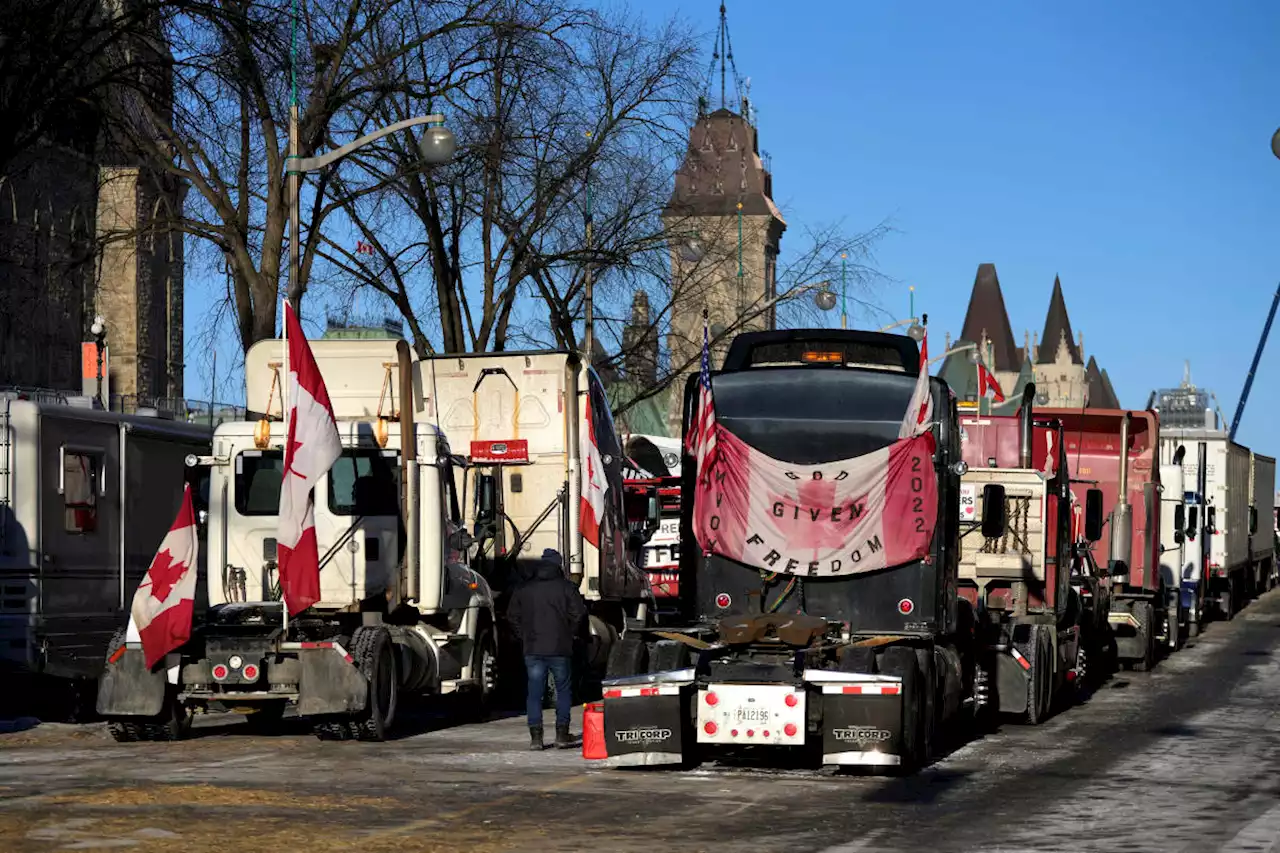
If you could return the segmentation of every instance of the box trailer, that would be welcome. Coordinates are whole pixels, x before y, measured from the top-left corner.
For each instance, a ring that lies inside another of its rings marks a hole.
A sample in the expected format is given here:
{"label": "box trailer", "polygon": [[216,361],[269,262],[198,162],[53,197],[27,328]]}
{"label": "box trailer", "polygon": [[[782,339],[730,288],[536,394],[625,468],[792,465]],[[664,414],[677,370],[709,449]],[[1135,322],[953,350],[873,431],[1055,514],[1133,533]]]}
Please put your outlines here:
{"label": "box trailer", "polygon": [[[1203,569],[1206,599],[1220,618],[1231,619],[1247,599],[1248,578],[1252,565],[1249,536],[1251,457],[1248,449],[1229,440],[1225,431],[1204,429],[1169,429],[1161,433],[1163,441],[1191,446],[1204,443],[1204,509],[1202,518],[1207,536],[1207,550]],[[1188,480],[1200,478],[1200,455],[1188,452],[1183,459],[1184,474]]]}
{"label": "box trailer", "polygon": [[23,674],[87,681],[97,678],[109,642],[170,523],[187,475],[182,461],[188,454],[209,452],[211,429],[154,416],[120,414],[53,398],[40,402],[9,393],[0,395],[0,667]]}
{"label": "box trailer", "polygon": [[1249,545],[1254,593],[1259,594],[1272,588],[1275,584],[1276,572],[1274,555],[1275,541],[1269,522],[1274,516],[1275,474],[1275,459],[1251,452],[1250,500],[1249,519]]}

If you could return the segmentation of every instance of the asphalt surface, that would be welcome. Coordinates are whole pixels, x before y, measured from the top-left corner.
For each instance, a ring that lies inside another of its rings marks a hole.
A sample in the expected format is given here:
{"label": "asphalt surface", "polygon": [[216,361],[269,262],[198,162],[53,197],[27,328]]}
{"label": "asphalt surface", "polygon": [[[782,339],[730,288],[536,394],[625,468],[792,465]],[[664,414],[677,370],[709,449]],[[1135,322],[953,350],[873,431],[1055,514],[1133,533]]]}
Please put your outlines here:
{"label": "asphalt surface", "polygon": [[1011,724],[971,741],[911,778],[895,779],[712,766],[689,772],[598,770],[572,751],[529,752],[522,718],[473,722],[422,713],[400,740],[383,744],[319,743],[298,725],[277,737],[254,737],[232,718],[202,719],[192,740],[176,744],[114,744],[102,726],[32,725],[33,721],[0,722],[0,851],[104,850],[365,851],[594,851],[786,851],[790,853],[896,853],[900,851],[1109,851],[1280,851],[1280,590],[1255,602],[1231,622],[1211,625],[1203,636],[1147,674],[1117,673],[1090,699],[1034,728]]}

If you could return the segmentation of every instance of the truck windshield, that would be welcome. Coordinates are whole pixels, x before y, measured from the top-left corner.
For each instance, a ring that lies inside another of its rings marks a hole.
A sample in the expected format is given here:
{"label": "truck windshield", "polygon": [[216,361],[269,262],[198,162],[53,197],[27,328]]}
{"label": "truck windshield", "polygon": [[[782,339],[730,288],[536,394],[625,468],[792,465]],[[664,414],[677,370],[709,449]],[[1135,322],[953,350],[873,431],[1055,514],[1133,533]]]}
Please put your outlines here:
{"label": "truck windshield", "polygon": [[[840,368],[779,367],[750,369],[716,376],[712,382],[718,422],[752,446],[777,459],[798,464],[812,464],[861,455],[882,448],[897,439],[899,428],[915,386],[915,377],[897,372]],[[942,408],[935,395],[935,413]]]}
{"label": "truck windshield", "polygon": [[283,467],[283,455],[281,451],[245,450],[236,457],[234,497],[235,507],[239,514],[245,516],[266,516],[278,514]]}
{"label": "truck windshield", "polygon": [[400,481],[399,452],[367,449],[345,450],[330,470],[328,478],[328,506],[331,513],[344,516],[393,516],[399,514]]}

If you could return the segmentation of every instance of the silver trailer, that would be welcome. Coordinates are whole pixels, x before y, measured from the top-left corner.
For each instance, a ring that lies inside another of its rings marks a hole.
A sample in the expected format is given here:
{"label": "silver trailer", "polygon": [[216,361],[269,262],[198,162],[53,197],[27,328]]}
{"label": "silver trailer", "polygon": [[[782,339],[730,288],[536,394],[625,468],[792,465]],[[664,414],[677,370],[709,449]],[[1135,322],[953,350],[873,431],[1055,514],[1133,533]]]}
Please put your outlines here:
{"label": "silver trailer", "polygon": [[1253,569],[1254,591],[1260,593],[1271,589],[1276,583],[1275,540],[1272,524],[1275,502],[1275,459],[1251,452],[1249,531],[1249,546],[1250,558]]}
{"label": "silver trailer", "polygon": [[188,454],[209,452],[211,428],[142,415],[126,415],[93,408],[87,397],[56,402],[25,399],[14,393],[0,394],[0,670],[68,679],[96,679],[113,632],[124,622],[134,592],[175,515],[187,475],[183,460]]}

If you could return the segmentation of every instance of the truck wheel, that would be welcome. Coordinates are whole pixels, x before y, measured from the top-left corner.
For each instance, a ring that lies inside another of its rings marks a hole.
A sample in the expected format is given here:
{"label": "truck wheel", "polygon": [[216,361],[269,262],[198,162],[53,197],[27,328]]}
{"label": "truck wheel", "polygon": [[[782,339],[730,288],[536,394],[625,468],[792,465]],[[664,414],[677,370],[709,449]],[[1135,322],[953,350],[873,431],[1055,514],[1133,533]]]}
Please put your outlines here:
{"label": "truck wheel", "polygon": [[1023,719],[1027,725],[1037,725],[1048,716],[1052,694],[1052,669],[1054,652],[1048,630],[1043,625],[1032,625],[1031,634],[1024,653],[1029,665],[1027,706]]}
{"label": "truck wheel", "polygon": [[1146,601],[1140,601],[1134,603],[1133,614],[1139,622],[1139,631],[1145,636],[1144,653],[1143,658],[1133,662],[1133,670],[1142,672],[1150,671],[1155,663],[1154,608],[1153,603]]}
{"label": "truck wheel", "polygon": [[921,761],[926,764],[933,758],[938,725],[938,687],[934,653],[932,648],[916,649],[917,663],[921,677],[922,702],[921,741]]}
{"label": "truck wheel", "polygon": [[359,627],[352,637],[352,652],[356,665],[369,682],[368,696],[365,709],[348,720],[350,730],[355,739],[366,741],[383,741],[393,725],[398,701],[398,676],[392,638],[386,627],[379,625]]}
{"label": "truck wheel", "polygon": [[690,647],[678,641],[663,640],[655,643],[649,656],[648,672],[653,673],[667,672],[689,668],[692,664],[692,655]]}
{"label": "truck wheel", "polygon": [[922,725],[924,714],[922,688],[918,664],[914,649],[906,646],[898,646],[886,649],[879,659],[879,668],[882,673],[900,678],[903,716],[901,723],[901,738],[902,746],[900,772],[910,773],[922,764]]}
{"label": "truck wheel", "polygon": [[[108,719],[108,731],[116,742],[163,741],[176,741],[185,738],[191,730],[192,717],[188,710],[178,699],[175,690],[170,685],[166,692],[165,704],[162,712],[154,717],[135,717]],[[125,644],[126,628],[121,628],[115,632],[108,645],[107,654],[108,659]]]}
{"label": "truck wheel", "polygon": [[475,644],[472,671],[476,684],[474,699],[477,712],[482,716],[487,715],[491,708],[498,686],[499,659],[496,640],[492,627],[484,627],[480,632]]}
{"label": "truck wheel", "polygon": [[288,703],[284,700],[274,700],[261,704],[258,710],[246,716],[246,726],[252,734],[264,736],[276,735],[280,732],[284,712]]}
{"label": "truck wheel", "polygon": [[647,672],[648,651],[646,645],[639,637],[621,637],[612,647],[609,654],[606,670],[606,677],[611,678],[626,677],[643,674]]}

